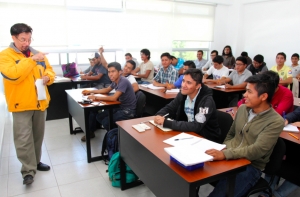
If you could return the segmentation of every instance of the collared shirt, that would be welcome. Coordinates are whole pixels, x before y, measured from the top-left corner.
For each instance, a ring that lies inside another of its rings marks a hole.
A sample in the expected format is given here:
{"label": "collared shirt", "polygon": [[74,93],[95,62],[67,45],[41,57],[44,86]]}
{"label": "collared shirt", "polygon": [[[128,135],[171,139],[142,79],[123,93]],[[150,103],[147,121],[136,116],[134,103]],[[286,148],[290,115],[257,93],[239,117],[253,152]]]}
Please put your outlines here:
{"label": "collared shirt", "polygon": [[252,73],[247,69],[246,68],[242,74],[237,74],[239,73],[235,70],[233,70],[229,76],[229,77],[232,81],[233,85],[235,85],[242,84],[248,77],[252,76]]}
{"label": "collared shirt", "polygon": [[160,83],[164,84],[168,82],[168,83],[173,84],[174,84],[178,77],[178,71],[170,64],[166,70],[165,71],[163,67],[161,68],[160,69],[157,74],[153,79],[154,80]]}
{"label": "collared shirt", "polygon": [[176,65],[175,64],[174,68],[179,71],[183,66],[184,60],[181,58],[177,58],[177,62],[178,61]]}
{"label": "collared shirt", "polygon": [[274,72],[278,73],[278,74],[280,78],[280,80],[285,80],[290,77],[292,77],[292,71],[290,67],[285,65],[279,70],[277,70],[277,65],[273,66],[270,70],[274,71]]}
{"label": "collared shirt", "polygon": [[196,68],[201,70],[203,66],[207,63],[207,60],[203,59],[200,61],[197,59],[195,60],[194,61],[194,62],[196,66]]}
{"label": "collared shirt", "polygon": [[272,107],[271,105],[270,108],[257,114],[252,111],[254,110],[250,109],[249,111],[248,118],[248,122],[249,122],[256,116],[260,114],[263,114],[269,111]]}
{"label": "collared shirt", "polygon": [[300,65],[294,66],[291,65],[290,67],[292,71],[292,74],[293,78],[296,78],[297,75],[300,74]]}
{"label": "collared shirt", "polygon": [[188,122],[193,122],[195,118],[194,117],[194,110],[195,102],[199,93],[200,93],[201,87],[195,97],[191,100],[189,96],[188,95],[185,101],[185,103],[184,110],[188,119]]}

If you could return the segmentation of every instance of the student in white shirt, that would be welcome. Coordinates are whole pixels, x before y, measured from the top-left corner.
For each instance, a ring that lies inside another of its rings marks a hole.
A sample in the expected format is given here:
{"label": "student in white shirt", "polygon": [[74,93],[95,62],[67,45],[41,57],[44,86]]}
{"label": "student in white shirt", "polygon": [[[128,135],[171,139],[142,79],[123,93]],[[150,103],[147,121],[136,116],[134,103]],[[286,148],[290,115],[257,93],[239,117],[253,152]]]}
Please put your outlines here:
{"label": "student in white shirt", "polygon": [[295,53],[291,56],[292,65],[290,66],[292,71],[292,75],[294,79],[295,78],[299,75],[300,77],[300,65],[298,64],[299,60],[299,54]]}
{"label": "student in white shirt", "polygon": [[[223,57],[218,55],[213,60],[213,64],[214,66],[209,68],[209,69],[206,73],[203,78],[203,81],[204,83],[209,82],[218,83],[222,82],[219,80],[223,79],[227,79],[225,78],[228,77],[229,73],[229,69],[223,65]],[[213,79],[207,79],[209,75],[213,75]]]}
{"label": "student in white shirt", "polygon": [[134,90],[134,92],[136,92],[140,89],[139,88],[138,84],[135,78],[131,73],[134,69],[135,69],[136,65],[134,60],[128,60],[125,65],[123,69],[122,76],[126,77],[132,85],[132,86]]}

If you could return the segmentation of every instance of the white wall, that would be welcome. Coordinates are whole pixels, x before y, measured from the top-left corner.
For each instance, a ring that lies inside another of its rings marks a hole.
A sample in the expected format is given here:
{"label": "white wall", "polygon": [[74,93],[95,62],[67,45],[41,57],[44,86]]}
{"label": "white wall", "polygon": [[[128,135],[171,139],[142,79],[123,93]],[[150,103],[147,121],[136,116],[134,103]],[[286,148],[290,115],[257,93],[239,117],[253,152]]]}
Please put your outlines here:
{"label": "white wall", "polygon": [[300,14],[299,10],[300,4],[300,0],[287,0],[269,1],[249,0],[240,1],[236,0],[233,5],[218,5],[216,9],[215,26],[214,42],[212,42],[211,49],[217,49],[220,53],[225,45],[231,45],[235,56],[239,56],[242,51],[247,51],[250,57],[252,58],[257,54],[261,54],[265,57],[265,61],[269,68],[275,64],[275,57],[278,52],[285,52],[287,55],[286,65],[291,65],[290,58],[293,53],[300,53],[299,43],[300,45]]}

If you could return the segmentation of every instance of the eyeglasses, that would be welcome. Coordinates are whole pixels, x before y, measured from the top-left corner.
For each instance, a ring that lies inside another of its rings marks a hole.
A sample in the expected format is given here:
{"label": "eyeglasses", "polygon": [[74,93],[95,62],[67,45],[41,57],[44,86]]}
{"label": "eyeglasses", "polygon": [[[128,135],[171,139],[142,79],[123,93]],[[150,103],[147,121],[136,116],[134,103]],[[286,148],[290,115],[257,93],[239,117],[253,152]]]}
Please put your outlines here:
{"label": "eyeglasses", "polygon": [[16,36],[15,36],[18,41],[22,43],[29,42],[27,43],[31,43],[31,42],[35,40],[32,38],[29,39],[31,40],[27,40],[23,38],[20,39]]}

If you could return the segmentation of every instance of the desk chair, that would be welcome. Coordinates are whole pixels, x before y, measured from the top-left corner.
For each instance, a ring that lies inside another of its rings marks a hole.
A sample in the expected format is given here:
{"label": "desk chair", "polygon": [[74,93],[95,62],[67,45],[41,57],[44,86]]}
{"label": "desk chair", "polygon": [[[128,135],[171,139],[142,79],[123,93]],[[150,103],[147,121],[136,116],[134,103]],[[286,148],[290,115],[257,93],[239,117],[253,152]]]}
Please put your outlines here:
{"label": "desk chair", "polygon": [[223,143],[231,126],[233,122],[233,120],[232,116],[228,113],[221,111],[217,110],[217,117],[220,129],[221,129],[221,137],[220,142]]}
{"label": "desk chair", "polygon": [[140,90],[136,92],[136,118],[139,118],[143,116],[144,111],[146,103],[146,98],[145,94],[141,91]]}
{"label": "desk chair", "polygon": [[266,191],[270,197],[271,195],[272,197],[272,191],[270,187],[273,181],[275,176],[278,172],[280,170],[284,155],[285,155],[286,150],[286,146],[284,140],[280,138],[278,138],[277,142],[270,157],[270,159],[265,168],[264,173],[270,175],[271,177],[270,181],[268,182],[263,178],[261,177],[255,185],[243,196],[247,197],[246,196],[248,197],[253,194],[256,193],[263,191]]}

